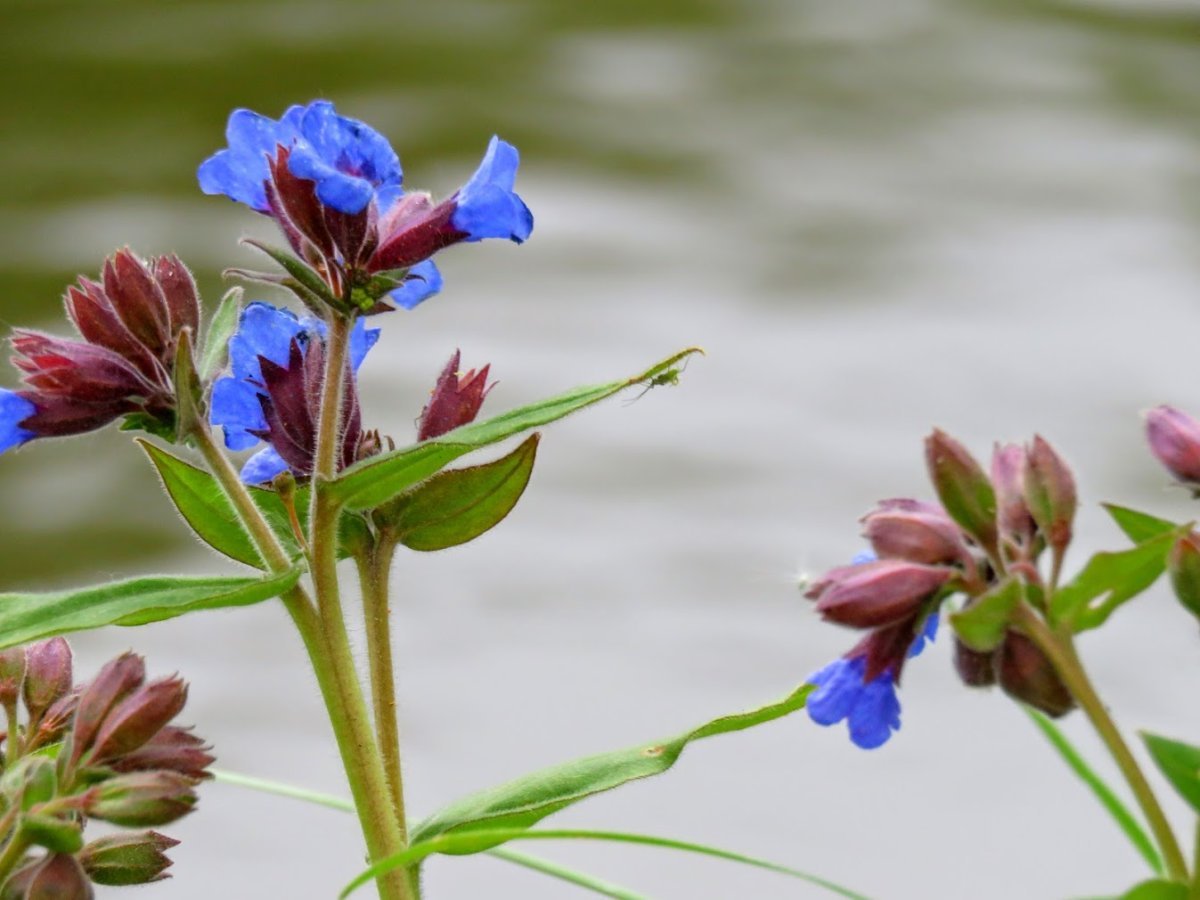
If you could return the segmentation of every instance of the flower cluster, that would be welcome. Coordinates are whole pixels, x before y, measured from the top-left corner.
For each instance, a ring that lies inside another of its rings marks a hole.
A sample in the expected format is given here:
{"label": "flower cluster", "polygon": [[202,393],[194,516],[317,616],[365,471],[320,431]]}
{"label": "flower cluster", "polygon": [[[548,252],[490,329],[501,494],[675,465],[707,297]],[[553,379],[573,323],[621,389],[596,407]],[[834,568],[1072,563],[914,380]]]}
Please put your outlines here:
{"label": "flower cluster", "polygon": [[65,639],[58,638],[0,652],[0,701],[7,718],[0,789],[0,817],[6,828],[0,839],[26,856],[0,889],[3,899],[92,898],[92,883],[107,885],[141,884],[168,878],[165,851],[178,842],[153,831],[120,832],[84,843],[83,832],[89,817],[127,828],[147,828],[167,824],[189,813],[196,804],[195,786],[206,777],[213,758],[204,742],[188,729],[170,724],[186,703],[187,687],[177,676],[147,682],[143,659],[128,652],[107,663],[90,683],[72,687],[72,653]]}
{"label": "flower cluster", "polygon": [[[824,725],[848,720],[852,742],[865,749],[881,746],[900,725],[900,707],[896,692],[906,660],[918,654],[935,633],[941,604],[954,593],[963,593],[965,610],[1011,578],[1040,590],[1045,586],[1036,564],[1044,550],[1052,552],[1051,588],[1071,538],[1076,499],[1073,476],[1052,447],[1038,436],[1029,446],[997,445],[989,475],[960,443],[937,430],[926,441],[926,462],[940,504],[908,499],[885,500],[860,520],[873,551],[817,580],[805,593],[825,620],[869,632],[852,650],[808,679],[816,688],[807,705],[811,719]],[[1010,695],[1055,716],[1071,710],[1074,702],[1043,653],[1019,630],[1010,626],[991,646],[973,647],[955,638],[955,665],[965,683],[975,686],[998,684]]]}
{"label": "flower cluster", "polygon": [[[503,237],[519,243],[528,238],[534,223],[529,209],[513,189],[519,158],[515,147],[493,136],[479,167],[465,185],[447,199],[435,204],[429,194],[403,191],[401,162],[385,138],[363,123],[337,114],[329,101],[315,101],[305,106],[291,106],[278,121],[241,108],[230,116],[226,133],[228,145],[200,165],[199,180],[203,192],[224,195],[276,220],[294,252],[322,278],[332,297],[364,312],[378,312],[396,306],[410,309],[441,288],[441,276],[429,257],[451,244]],[[311,292],[299,291],[308,300]]]}
{"label": "flower cluster", "polygon": [[175,393],[172,374],[178,344],[185,331],[194,335],[199,327],[200,306],[192,276],[176,256],[168,255],[142,261],[126,248],[105,262],[100,281],[79,277],[78,285],[68,288],[65,299],[67,312],[83,340],[69,340],[23,329],[13,332],[14,365],[22,372],[24,387],[15,391],[0,390],[0,452],[37,438],[72,435],[95,430],[125,416],[127,424],[168,436],[174,433]]}

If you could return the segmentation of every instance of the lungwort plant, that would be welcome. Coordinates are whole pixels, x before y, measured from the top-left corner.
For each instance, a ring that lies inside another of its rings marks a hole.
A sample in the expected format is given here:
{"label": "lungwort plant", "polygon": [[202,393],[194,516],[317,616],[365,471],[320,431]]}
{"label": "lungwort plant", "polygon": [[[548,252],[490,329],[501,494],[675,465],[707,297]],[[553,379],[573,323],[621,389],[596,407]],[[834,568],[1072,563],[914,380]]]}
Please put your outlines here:
{"label": "lungwort plant", "polygon": [[[200,165],[200,188],[243,204],[278,226],[281,244],[246,241],[263,254],[266,271],[227,270],[232,279],[285,289],[295,308],[243,301],[235,286],[207,316],[189,269],[174,255],[145,258],[124,248],[66,290],[65,305],[77,338],[17,329],[11,340],[21,386],[0,392],[0,451],[115,424],[131,432],[173,506],[199,539],[230,561],[230,573],[204,577],[145,577],[60,592],[0,595],[0,698],[7,721],[0,778],[0,898],[88,898],[92,884],[138,884],[164,878],[170,839],[149,830],[83,839],[90,818],[134,829],[160,826],[190,811],[212,758],[202,740],[172,723],[186,694],[176,677],[147,682],[140,657],[125,653],[77,689],[62,634],[112,625],[138,626],[202,610],[279,601],[304,645],[344,767],[351,800],[323,797],[262,778],[219,773],[230,781],[344,808],[358,817],[369,866],[347,874],[344,895],[370,883],[385,900],[419,900],[426,858],[484,853],[608,897],[642,896],[513,847],[531,839],[616,841],[720,857],[799,879],[807,890],[862,898],[851,890],[783,865],[697,843],[637,833],[543,827],[543,820],[598,793],[667,772],[691,743],[770,722],[805,708],[820,725],[846,721],[855,745],[881,747],[899,726],[901,673],[949,617],[958,674],[971,687],[996,685],[1020,703],[1110,811],[1148,863],[1151,879],[1127,895],[1145,900],[1200,896],[1200,864],[1189,862],[1132,752],[1084,673],[1076,642],[1167,571],[1187,611],[1200,614],[1200,537],[1191,528],[1114,506],[1109,511],[1134,546],[1095,556],[1071,577],[1064,566],[1077,502],[1074,477],[1046,441],[997,447],[988,472],[948,435],[934,431],[926,450],[936,500],[887,499],[862,520],[870,550],[805,587],[821,617],[865,634],[849,652],[762,708],[715,718],[670,737],[574,760],[456,800],[417,819],[408,811],[394,688],[390,586],[397,553],[437,551],[467,543],[502,522],[527,487],[541,444],[540,428],[629,389],[675,385],[697,347],[677,351],[631,375],[574,389],[496,414],[491,366],[450,353],[409,436],[381,434],[360,399],[356,381],[384,327],[397,327],[444,284],[433,257],[450,246],[493,238],[522,243],[533,234],[534,217],[515,189],[519,153],[512,145],[492,137],[475,172],[446,200],[405,188],[399,159],[383,135],[318,100],[272,119],[241,109],[229,116],[226,145]],[[1200,424],[1165,407],[1149,415],[1150,446],[1178,480],[1200,491]],[[1050,720],[1080,708],[1109,747],[1140,809],[1141,819],[1101,782]],[[1147,735],[1149,754],[1188,803],[1200,812],[1200,748]],[[361,610],[365,647],[352,647],[348,618]],[[365,655],[367,678],[360,679],[355,652]]]}

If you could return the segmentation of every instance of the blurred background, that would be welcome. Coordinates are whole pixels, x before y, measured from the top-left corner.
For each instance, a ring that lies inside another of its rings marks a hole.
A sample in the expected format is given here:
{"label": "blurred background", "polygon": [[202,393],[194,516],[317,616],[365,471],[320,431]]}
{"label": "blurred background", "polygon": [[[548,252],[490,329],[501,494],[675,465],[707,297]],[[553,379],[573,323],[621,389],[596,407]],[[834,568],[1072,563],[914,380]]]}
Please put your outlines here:
{"label": "blurred background", "polygon": [[[920,438],[939,424],[986,456],[993,440],[1046,435],[1074,465],[1086,504],[1071,565],[1123,540],[1094,504],[1109,499],[1183,519],[1196,513],[1144,450],[1139,412],[1161,401],[1200,411],[1195,335],[1200,316],[1200,14],[1190,2],[1027,0],[617,0],[613,2],[76,2],[5,0],[0,5],[0,320],[63,332],[62,289],[125,243],[143,254],[177,251],[195,269],[210,310],[222,291],[221,268],[254,261],[235,239],[269,231],[250,211],[197,191],[194,167],[219,147],[228,111],[242,105],[276,117],[290,104],[324,96],[389,136],[404,161],[407,186],[446,196],[468,177],[493,132],[522,149],[518,186],[538,222],[526,246],[492,242],[442,253],[445,292],[413,312],[377,319],[385,334],[362,373],[367,423],[406,442],[436,373],[456,346],[468,366],[493,364],[492,413],[574,385],[625,376],[687,344],[707,347],[677,386],[610,403],[549,428],[526,498],[502,526],[469,547],[397,560],[397,647],[410,807],[418,816],[464,793],[566,758],[673,734],[710,717],[776,699],[856,639],[818,622],[795,583],[860,550],[856,519],[882,496],[926,495]],[[1139,859],[1010,701],[957,684],[945,635],[905,672],[903,731],[871,754],[801,716],[690,748],[672,773],[587,802],[554,820],[567,826],[624,828],[713,843],[811,870],[878,898],[1047,898],[1116,893],[1144,876]],[[50,588],[142,573],[231,570],[184,532],[128,438],[111,430],[93,438],[36,444],[0,460],[0,589]],[[215,743],[222,767],[345,794],[329,730],[298,643],[278,603],[75,638],[80,675],[132,644],[159,674],[178,670],[193,682],[187,718]],[[157,897],[329,897],[362,866],[355,821],[339,813],[215,783],[204,788],[200,813],[167,831],[181,838],[173,881],[144,891]],[[1197,631],[1160,585],[1082,643],[1086,660],[1122,723],[1196,740]],[[824,897],[815,887],[734,865],[630,847],[521,846],[663,899]],[[570,897],[576,890],[483,856],[430,861],[428,897]],[[1109,773],[1078,715],[1064,725]]]}

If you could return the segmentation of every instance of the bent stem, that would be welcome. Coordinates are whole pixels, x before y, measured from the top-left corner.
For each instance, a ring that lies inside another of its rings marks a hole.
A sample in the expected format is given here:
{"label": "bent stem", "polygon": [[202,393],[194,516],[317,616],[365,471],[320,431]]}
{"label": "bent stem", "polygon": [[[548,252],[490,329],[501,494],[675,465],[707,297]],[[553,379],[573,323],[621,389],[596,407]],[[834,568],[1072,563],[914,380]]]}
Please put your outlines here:
{"label": "bent stem", "polygon": [[[374,860],[405,849],[406,843],[400,819],[393,805],[383,761],[370,726],[370,720],[357,673],[342,608],[336,567],[340,505],[326,487],[336,477],[338,451],[341,440],[342,408],[351,320],[335,314],[329,323],[314,464],[309,542],[311,575],[317,601],[317,613],[329,653],[331,669],[339,689],[342,706],[339,712],[350,726],[354,752],[354,779],[359,785],[354,798],[365,829],[369,823],[368,845]],[[395,871],[377,879],[381,898],[388,900],[414,900],[418,895],[406,871]]]}
{"label": "bent stem", "polygon": [[1073,638],[1069,631],[1052,628],[1026,604],[1017,607],[1015,623],[1046,655],[1067,688],[1081,707],[1113,758],[1138,802],[1162,855],[1167,874],[1172,881],[1184,883],[1188,882],[1188,869],[1175,835],[1155,795],[1127,744],[1094,688],[1075,649]]}
{"label": "bent stem", "polygon": [[[380,796],[379,787],[384,782],[374,783],[365,774],[379,767],[378,753],[373,744],[363,708],[361,717],[356,720],[353,714],[353,694],[357,693],[360,708],[363,700],[356,684],[348,698],[343,680],[339,676],[316,609],[303,588],[295,587],[281,598],[300,635],[310,660],[328,714],[371,858],[380,859],[402,848],[389,832],[387,818],[380,815],[373,798]],[[218,446],[207,424],[199,420],[193,424],[190,435],[254,543],[266,567],[273,572],[285,571],[293,565],[287,554],[228,459]],[[412,900],[402,878],[379,879],[380,895],[388,900]]]}
{"label": "bent stem", "polygon": [[398,818],[404,843],[408,843],[402,771],[389,612],[389,572],[396,544],[385,534],[368,552],[357,559],[362,592],[370,678],[376,731],[394,807]]}

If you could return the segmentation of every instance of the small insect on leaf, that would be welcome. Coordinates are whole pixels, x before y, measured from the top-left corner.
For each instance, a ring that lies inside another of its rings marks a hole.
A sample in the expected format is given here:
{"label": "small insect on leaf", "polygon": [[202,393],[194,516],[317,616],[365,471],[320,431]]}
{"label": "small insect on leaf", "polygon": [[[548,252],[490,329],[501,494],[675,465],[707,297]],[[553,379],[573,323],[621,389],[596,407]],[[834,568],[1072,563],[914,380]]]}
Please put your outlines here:
{"label": "small insect on leaf", "polygon": [[686,370],[690,357],[682,367],[673,366],[656,375],[648,381],[642,391],[630,400],[626,401],[624,405],[629,405],[637,401],[647,392],[656,387],[667,386],[678,386],[682,372]]}

